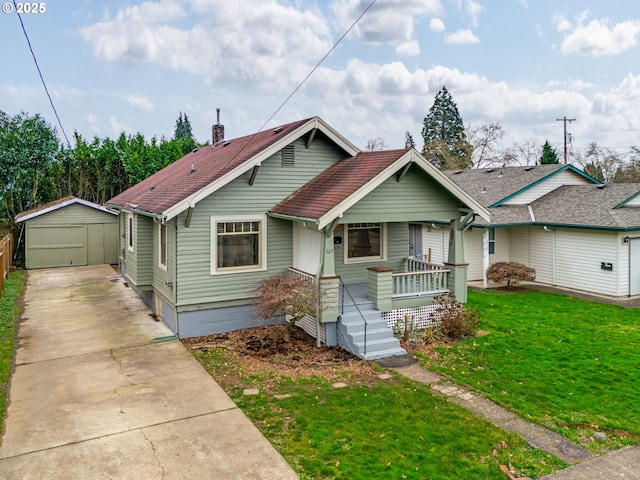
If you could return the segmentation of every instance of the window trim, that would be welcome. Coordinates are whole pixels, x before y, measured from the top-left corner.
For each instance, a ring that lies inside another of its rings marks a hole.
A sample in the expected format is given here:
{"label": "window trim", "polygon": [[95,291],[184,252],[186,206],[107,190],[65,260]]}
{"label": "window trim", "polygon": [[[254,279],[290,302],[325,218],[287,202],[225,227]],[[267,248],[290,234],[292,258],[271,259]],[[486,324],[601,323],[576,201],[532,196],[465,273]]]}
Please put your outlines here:
{"label": "window trim", "polygon": [[495,228],[491,227],[489,228],[488,229],[488,251],[489,255],[494,255],[495,253],[496,241],[496,233]]}
{"label": "window trim", "polygon": [[[168,229],[166,223],[159,223],[158,226],[158,240],[158,266],[163,270],[167,271],[168,257]],[[163,234],[162,234],[164,226],[164,253],[163,250],[163,244],[162,240]],[[162,262],[163,252],[165,263]]]}
{"label": "window trim", "polygon": [[[210,275],[222,275],[238,273],[246,273],[263,271],[267,270],[267,215],[227,215],[223,216],[210,216]],[[219,268],[217,266],[218,242],[217,223],[228,223],[230,222],[259,222],[260,226],[258,243],[259,247],[258,257],[259,261],[259,265]]]}
{"label": "window trim", "polygon": [[[387,259],[387,234],[388,230],[386,222],[351,222],[344,225],[343,235],[344,239],[344,264],[351,264],[366,263],[386,261]],[[379,223],[381,231],[380,240],[381,238],[381,245],[380,247],[381,251],[379,256],[354,257],[350,258],[348,257],[349,249],[349,237],[348,233],[350,223]]]}
{"label": "window trim", "polygon": [[127,235],[126,239],[127,243],[127,249],[132,252],[134,251],[134,231],[135,227],[134,222],[134,217],[132,213],[127,213],[126,220],[127,224],[126,229],[127,227]]}

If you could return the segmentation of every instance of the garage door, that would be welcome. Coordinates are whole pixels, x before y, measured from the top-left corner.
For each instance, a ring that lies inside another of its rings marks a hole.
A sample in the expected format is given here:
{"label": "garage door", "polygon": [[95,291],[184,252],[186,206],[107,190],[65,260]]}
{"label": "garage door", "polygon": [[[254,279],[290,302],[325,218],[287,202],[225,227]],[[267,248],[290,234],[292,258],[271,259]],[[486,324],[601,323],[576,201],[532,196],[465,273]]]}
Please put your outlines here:
{"label": "garage door", "polygon": [[27,268],[42,268],[81,265],[87,265],[87,229],[85,225],[67,225],[63,226],[53,225],[27,226],[27,243],[26,248]]}

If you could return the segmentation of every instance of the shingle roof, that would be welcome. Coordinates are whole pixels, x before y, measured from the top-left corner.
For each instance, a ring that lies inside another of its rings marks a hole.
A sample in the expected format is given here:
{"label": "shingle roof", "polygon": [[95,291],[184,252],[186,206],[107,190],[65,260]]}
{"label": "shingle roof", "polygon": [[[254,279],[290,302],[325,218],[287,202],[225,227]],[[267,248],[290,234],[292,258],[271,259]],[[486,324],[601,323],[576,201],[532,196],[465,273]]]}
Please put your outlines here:
{"label": "shingle roof", "polygon": [[539,165],[527,167],[512,167],[458,170],[445,172],[448,177],[484,206],[490,206],[497,202],[562,169],[567,169],[570,165],[553,164],[551,165]]}
{"label": "shingle roof", "polygon": [[271,209],[271,213],[287,216],[314,220],[318,220],[336,206],[348,198],[408,152],[411,149],[398,149],[385,151],[361,152],[355,156],[341,161],[333,165],[308,182]]}
{"label": "shingle roof", "polygon": [[156,214],[160,214],[232,171],[287,135],[311,120],[311,118],[290,123],[276,128],[222,142],[216,145],[201,147],[188,154],[134,186],[109,200],[107,204]]}
{"label": "shingle roof", "polygon": [[64,207],[76,203],[105,212],[110,214],[117,215],[117,212],[108,209],[92,202],[87,201],[74,196],[67,196],[40,206],[39,206],[20,213],[15,216],[15,222],[19,223]]}
{"label": "shingle roof", "polygon": [[[589,185],[565,185],[551,192],[532,203],[532,207],[536,222],[541,223],[597,227],[604,228],[625,228],[640,227],[640,207],[625,207],[614,209],[614,207],[636,193],[640,192],[640,184],[607,184],[603,186]],[[494,210],[503,208],[499,207]]]}

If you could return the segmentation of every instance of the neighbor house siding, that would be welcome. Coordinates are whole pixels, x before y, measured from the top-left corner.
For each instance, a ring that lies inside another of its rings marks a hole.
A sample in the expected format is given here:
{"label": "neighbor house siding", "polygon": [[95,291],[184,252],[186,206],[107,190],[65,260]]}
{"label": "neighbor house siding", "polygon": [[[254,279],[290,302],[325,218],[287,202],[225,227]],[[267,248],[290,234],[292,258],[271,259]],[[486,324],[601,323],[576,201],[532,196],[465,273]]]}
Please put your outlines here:
{"label": "neighbor house siding", "polygon": [[503,203],[506,205],[526,205],[541,197],[563,185],[575,185],[592,184],[592,182],[580,175],[570,170],[566,170],[557,174],[526,190],[520,194]]}
{"label": "neighbor house siding", "polygon": [[57,224],[117,224],[118,220],[118,216],[76,203],[44,214],[29,220],[30,224],[46,225]]}
{"label": "neighbor house siding", "polygon": [[511,229],[511,240],[510,245],[511,261],[522,263],[535,269],[536,271],[536,281],[540,283],[553,284],[553,232],[549,231],[545,231],[542,227],[515,227]]}
{"label": "neighbor house siding", "polygon": [[425,259],[429,259],[429,251],[431,262],[441,264],[447,261],[448,251],[448,245],[449,225],[442,225],[436,224],[434,225],[427,225],[423,226],[422,234],[423,236],[423,254]]}
{"label": "neighbor house siding", "polygon": [[185,226],[186,212],[180,214],[177,220],[176,303],[181,311],[192,309],[210,308],[219,302],[231,302],[235,304],[248,304],[253,296],[252,291],[259,280],[284,271],[293,263],[292,238],[292,222],[266,217],[267,243],[267,270],[257,272],[244,272],[210,275],[211,216],[257,215],[262,216],[272,207],[305,183],[346,155],[319,134],[307,149],[304,138],[294,141],[294,166],[283,166],[280,152],[265,160],[257,171],[253,185],[248,185],[252,172],[245,173],[196,205],[193,211],[190,226]]}
{"label": "neighbor house siding", "polygon": [[468,281],[482,280],[483,276],[483,250],[482,237],[484,229],[478,228],[473,228],[464,232],[464,261],[468,263],[467,272],[467,277]]}
{"label": "neighbor house siding", "polygon": [[[557,229],[556,234],[556,282],[558,286],[613,296],[618,295],[618,285],[617,278],[619,267],[617,242],[618,234],[614,232],[593,232],[575,229]],[[613,271],[601,269],[601,262],[613,263]]]}

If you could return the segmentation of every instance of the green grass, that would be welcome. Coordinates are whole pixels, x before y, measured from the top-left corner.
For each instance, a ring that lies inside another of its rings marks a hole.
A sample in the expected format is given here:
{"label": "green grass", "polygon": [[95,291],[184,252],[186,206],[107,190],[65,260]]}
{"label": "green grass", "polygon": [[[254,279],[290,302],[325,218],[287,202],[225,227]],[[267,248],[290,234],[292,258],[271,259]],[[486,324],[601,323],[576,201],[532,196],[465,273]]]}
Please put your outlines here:
{"label": "green grass", "polygon": [[[512,463],[521,475],[536,477],[567,465],[541,451],[529,448],[520,436],[505,432],[473,415],[468,411],[433,394],[428,386],[412,382],[397,375],[390,379],[380,380],[374,375],[343,375],[347,388],[334,388],[322,376],[312,375],[295,379],[279,375],[276,368],[258,373],[244,371],[238,356],[231,351],[213,348],[205,352],[195,350],[194,355],[228,392],[234,400],[303,479],[425,479],[446,479],[457,478],[492,479],[505,477],[497,465]],[[243,388],[261,387],[258,396],[242,396]],[[276,394],[288,394],[287,398],[276,399]]]}
{"label": "green grass", "polygon": [[446,373],[459,382],[477,389],[496,402],[517,412],[523,417],[553,429],[575,441],[588,437],[595,429],[588,425],[596,425],[611,436],[608,446],[585,441],[586,446],[595,450],[620,447],[627,444],[640,444],[640,335],[640,309],[632,310],[544,292],[526,292],[513,294],[496,291],[470,291],[468,305],[481,313],[480,329],[489,333],[451,346],[438,348],[439,358],[427,360],[431,368]]}
{"label": "green grass", "polygon": [[7,405],[8,384],[13,364],[17,321],[20,315],[21,311],[19,300],[24,291],[26,282],[26,275],[22,272],[11,272],[5,280],[2,296],[0,300],[0,420],[4,418]]}

